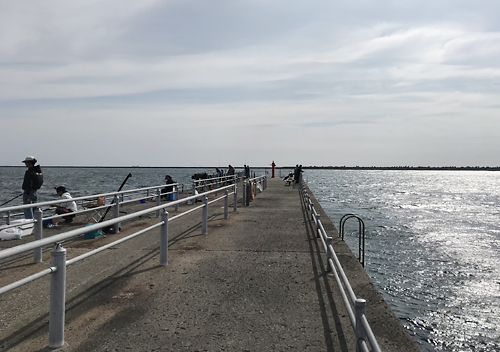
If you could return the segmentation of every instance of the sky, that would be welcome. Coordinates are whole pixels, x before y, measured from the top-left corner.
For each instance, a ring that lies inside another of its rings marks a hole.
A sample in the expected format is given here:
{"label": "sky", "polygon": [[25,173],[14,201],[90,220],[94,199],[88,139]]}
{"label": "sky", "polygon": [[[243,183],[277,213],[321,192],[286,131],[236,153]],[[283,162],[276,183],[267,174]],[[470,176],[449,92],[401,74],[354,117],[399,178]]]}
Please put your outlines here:
{"label": "sky", "polygon": [[306,166],[500,166],[500,2],[496,0],[348,0],[327,1],[267,0],[88,0],[84,1],[48,0],[0,0],[0,165],[20,165],[25,156],[34,155],[41,165],[104,166],[243,166],[269,166],[273,160],[278,167],[299,164]]}

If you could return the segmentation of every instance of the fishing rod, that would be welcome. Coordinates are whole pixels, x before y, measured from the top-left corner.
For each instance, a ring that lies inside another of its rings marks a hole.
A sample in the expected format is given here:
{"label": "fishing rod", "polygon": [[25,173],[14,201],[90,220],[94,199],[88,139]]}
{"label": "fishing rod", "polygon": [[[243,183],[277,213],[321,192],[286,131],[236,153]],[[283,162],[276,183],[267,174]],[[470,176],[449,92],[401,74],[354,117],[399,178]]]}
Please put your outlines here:
{"label": "fishing rod", "polygon": [[21,193],[21,194],[15,197],[4,203],[0,205],[0,207],[16,199],[24,194],[25,193]]}
{"label": "fishing rod", "polygon": [[[133,176],[131,174],[130,172],[122,183],[117,192],[120,192],[123,187],[129,178]],[[110,205],[106,210],[104,214],[102,216],[97,223],[99,223],[103,221],[108,212],[111,207]],[[114,202],[114,199],[113,202],[111,204],[115,203]]]}

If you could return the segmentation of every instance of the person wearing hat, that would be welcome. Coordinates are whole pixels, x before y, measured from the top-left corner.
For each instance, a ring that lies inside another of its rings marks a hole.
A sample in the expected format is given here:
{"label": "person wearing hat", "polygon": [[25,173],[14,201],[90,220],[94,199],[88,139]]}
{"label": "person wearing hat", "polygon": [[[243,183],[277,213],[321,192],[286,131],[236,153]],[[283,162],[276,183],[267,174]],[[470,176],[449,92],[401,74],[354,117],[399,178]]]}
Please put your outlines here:
{"label": "person wearing hat", "polygon": [[[56,188],[57,195],[58,194],[61,198],[69,200],[59,204],[53,205],[57,208],[55,210],[56,214],[65,214],[75,212],[77,211],[77,205],[75,201],[68,201],[72,198],[69,192],[66,190],[64,186],[60,186]],[[64,216],[63,219],[67,222],[72,222],[74,217],[77,216],[73,214],[73,215]]]}
{"label": "person wearing hat", "polygon": [[[40,165],[35,165],[38,161],[32,156],[28,156],[23,161],[28,169],[26,170],[22,186],[23,192],[23,204],[32,204],[37,202],[38,194],[38,190],[42,186],[43,182],[43,176],[42,171]],[[25,219],[33,219],[33,208],[28,208],[24,209]]]}

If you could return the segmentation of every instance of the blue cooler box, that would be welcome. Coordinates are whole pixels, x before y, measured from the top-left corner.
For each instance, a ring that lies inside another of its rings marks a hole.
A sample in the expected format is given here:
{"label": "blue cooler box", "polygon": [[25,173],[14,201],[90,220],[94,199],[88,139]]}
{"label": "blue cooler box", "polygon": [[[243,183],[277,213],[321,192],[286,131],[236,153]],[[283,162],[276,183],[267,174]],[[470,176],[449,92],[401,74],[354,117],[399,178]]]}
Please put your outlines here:
{"label": "blue cooler box", "polygon": [[[97,238],[101,236],[101,230],[94,230],[89,232],[88,232],[84,234],[84,238],[87,239],[93,239]],[[93,225],[92,223],[89,223],[85,225],[85,227]]]}

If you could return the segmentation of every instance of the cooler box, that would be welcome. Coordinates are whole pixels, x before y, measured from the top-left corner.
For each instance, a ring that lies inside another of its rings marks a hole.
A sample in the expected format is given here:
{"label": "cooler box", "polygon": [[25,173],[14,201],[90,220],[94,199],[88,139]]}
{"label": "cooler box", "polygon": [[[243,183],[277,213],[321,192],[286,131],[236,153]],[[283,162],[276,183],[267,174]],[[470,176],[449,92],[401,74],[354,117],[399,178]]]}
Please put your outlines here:
{"label": "cooler box", "polygon": [[[84,238],[87,239],[93,239],[97,238],[101,236],[101,230],[94,230],[89,232],[88,232],[84,234]],[[92,223],[89,223],[85,225],[85,227],[93,225]]]}

